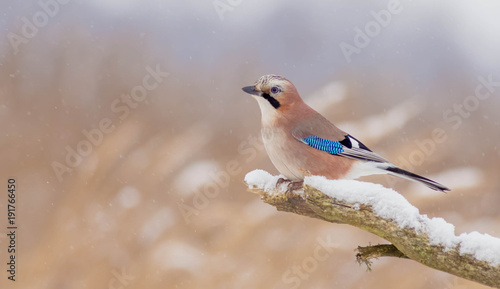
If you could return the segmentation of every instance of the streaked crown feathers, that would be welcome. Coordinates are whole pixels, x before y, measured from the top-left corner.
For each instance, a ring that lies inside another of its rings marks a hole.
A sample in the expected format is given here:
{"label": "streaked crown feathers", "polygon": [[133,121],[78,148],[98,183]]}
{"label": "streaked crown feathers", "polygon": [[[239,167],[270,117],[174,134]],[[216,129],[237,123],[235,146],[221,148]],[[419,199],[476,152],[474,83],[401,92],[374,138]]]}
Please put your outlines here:
{"label": "streaked crown feathers", "polygon": [[255,82],[255,86],[258,88],[260,88],[268,86],[269,84],[275,80],[290,82],[289,80],[281,76],[272,74],[268,74],[270,75],[265,75],[261,77]]}

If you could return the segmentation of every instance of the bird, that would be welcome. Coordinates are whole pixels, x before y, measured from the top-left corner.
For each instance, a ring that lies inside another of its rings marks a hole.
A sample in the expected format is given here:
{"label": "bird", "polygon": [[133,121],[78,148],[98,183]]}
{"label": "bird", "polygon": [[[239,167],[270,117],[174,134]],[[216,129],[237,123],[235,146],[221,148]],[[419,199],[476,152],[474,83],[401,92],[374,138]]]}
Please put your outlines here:
{"label": "bird", "polygon": [[256,99],[261,111],[261,134],[266,151],[275,168],[288,180],[297,182],[303,180],[305,176],[314,175],[323,176],[329,179],[356,179],[363,176],[379,174],[388,174],[424,184],[431,189],[444,192],[449,191],[447,187],[432,180],[400,168],[371,150],[356,138],[340,129],[304,102],[300,96],[295,86],[287,79],[278,75],[270,74],[260,77],[253,85],[243,87],[242,90]]}

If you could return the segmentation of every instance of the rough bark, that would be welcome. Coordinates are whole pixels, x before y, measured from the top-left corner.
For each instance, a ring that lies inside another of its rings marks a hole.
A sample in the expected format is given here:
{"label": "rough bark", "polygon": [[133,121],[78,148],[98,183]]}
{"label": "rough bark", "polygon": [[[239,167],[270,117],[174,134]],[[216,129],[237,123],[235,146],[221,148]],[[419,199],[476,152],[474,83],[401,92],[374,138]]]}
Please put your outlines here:
{"label": "rough bark", "polygon": [[365,262],[369,267],[369,259],[385,256],[408,258],[418,262],[429,267],[496,288],[500,288],[500,266],[495,267],[484,261],[478,260],[470,255],[460,256],[458,247],[445,252],[441,246],[430,245],[428,235],[417,233],[414,229],[402,228],[392,221],[376,215],[372,210],[371,206],[350,204],[333,198],[312,187],[306,185],[299,187],[292,185],[290,190],[285,193],[273,192],[268,193],[261,189],[255,188],[248,190],[260,195],[264,202],[276,207],[280,211],[284,211],[319,219],[334,223],[342,223],[354,226],[374,234],[390,242],[392,244],[366,247],[358,247],[357,261]]}

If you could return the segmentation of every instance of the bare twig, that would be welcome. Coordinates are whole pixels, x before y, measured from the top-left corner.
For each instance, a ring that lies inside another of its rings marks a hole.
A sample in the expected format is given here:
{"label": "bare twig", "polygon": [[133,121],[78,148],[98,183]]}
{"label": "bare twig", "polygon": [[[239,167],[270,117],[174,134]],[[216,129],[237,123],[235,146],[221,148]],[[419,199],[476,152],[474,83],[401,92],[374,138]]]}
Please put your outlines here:
{"label": "bare twig", "polygon": [[380,244],[376,245],[364,247],[358,246],[357,250],[356,259],[360,265],[362,263],[366,264],[368,270],[371,270],[371,263],[370,259],[382,257],[394,257],[410,259],[406,255],[397,249],[394,245],[390,244]]}

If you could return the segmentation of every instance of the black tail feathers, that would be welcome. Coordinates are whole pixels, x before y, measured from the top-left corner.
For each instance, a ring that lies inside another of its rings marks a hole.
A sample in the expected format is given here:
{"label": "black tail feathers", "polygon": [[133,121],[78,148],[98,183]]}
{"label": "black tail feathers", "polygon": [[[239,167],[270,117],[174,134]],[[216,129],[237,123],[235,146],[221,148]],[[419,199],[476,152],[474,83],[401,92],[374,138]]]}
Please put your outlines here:
{"label": "black tail feathers", "polygon": [[429,179],[410,172],[396,167],[389,167],[385,169],[390,173],[390,174],[408,179],[414,181],[419,182],[434,190],[443,192],[450,191],[450,189],[445,186],[438,183]]}

